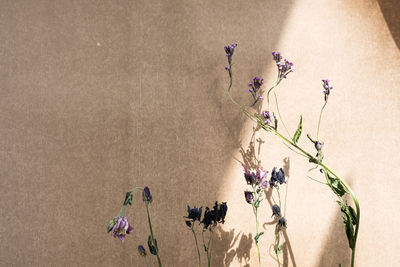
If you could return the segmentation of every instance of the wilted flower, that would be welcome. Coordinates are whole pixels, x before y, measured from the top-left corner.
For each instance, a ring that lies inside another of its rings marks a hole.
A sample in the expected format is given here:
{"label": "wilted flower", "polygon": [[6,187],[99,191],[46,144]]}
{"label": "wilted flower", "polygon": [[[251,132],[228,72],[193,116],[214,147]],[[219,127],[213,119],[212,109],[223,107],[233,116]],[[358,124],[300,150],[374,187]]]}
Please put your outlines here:
{"label": "wilted flower", "polygon": [[107,227],[107,232],[113,232],[111,233],[114,238],[118,237],[121,241],[122,242],[124,242],[125,235],[130,233],[133,229],[133,226],[129,224],[129,223],[126,217],[117,216],[111,220],[110,221]]}
{"label": "wilted flower", "polygon": [[254,195],[254,193],[249,191],[245,191],[244,193],[246,201],[248,202],[246,203],[253,204],[255,200]]}
{"label": "wilted flower", "polygon": [[189,205],[187,206],[188,216],[184,218],[187,218],[186,223],[189,227],[191,227],[193,222],[195,221],[199,221],[200,223],[202,211],[202,207],[198,208],[195,207],[191,209]]}
{"label": "wilted flower", "polygon": [[275,203],[272,207],[272,209],[273,213],[271,217],[274,216],[281,217],[281,212],[280,207],[276,204]]}
{"label": "wilted flower", "polygon": [[333,88],[333,87],[329,85],[329,80],[328,79],[322,80],[323,84],[324,92],[323,90],[324,96],[325,101],[327,101],[328,97],[330,93],[330,90],[334,89]]}
{"label": "wilted flower", "polygon": [[152,196],[150,192],[150,189],[146,186],[145,188],[144,186],[143,193],[143,201],[147,202],[146,201],[151,203],[152,201]]}
{"label": "wilted flower", "polygon": [[282,227],[287,227],[287,222],[285,218],[283,217],[281,217],[278,222],[278,225]]}
{"label": "wilted flower", "polygon": [[138,246],[138,251],[141,256],[145,257],[147,254],[145,248],[141,245]]}
{"label": "wilted flower", "polygon": [[281,61],[282,57],[280,54],[280,52],[274,52],[272,53],[273,57],[274,62],[275,61],[278,68],[278,75],[279,79],[286,78],[286,77],[289,73],[294,71],[292,67],[293,67],[293,63],[288,61],[286,58],[283,62]]}
{"label": "wilted flower", "polygon": [[281,184],[286,183],[285,178],[285,174],[282,168],[280,168],[279,172],[276,172],[276,167],[274,167],[271,174],[271,178],[269,182],[269,183],[271,187],[275,186],[276,187],[278,183]]}

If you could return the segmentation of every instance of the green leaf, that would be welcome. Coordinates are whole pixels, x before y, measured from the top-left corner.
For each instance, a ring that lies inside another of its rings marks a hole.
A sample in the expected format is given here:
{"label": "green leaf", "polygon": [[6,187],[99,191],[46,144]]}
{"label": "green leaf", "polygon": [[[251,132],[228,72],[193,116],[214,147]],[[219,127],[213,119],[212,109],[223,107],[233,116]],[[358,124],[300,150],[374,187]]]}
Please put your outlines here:
{"label": "green leaf", "polygon": [[334,177],[330,176],[329,172],[327,170],[323,170],[324,173],[328,184],[332,190],[337,196],[341,197],[347,192],[344,186],[340,180]]}
{"label": "green leaf", "polygon": [[274,129],[277,130],[278,125],[278,121],[274,113],[273,112],[274,122]]}
{"label": "green leaf", "polygon": [[259,237],[265,233],[263,232],[261,232],[257,234],[254,238],[256,243],[258,243]]}
{"label": "green leaf", "polygon": [[355,241],[354,230],[354,226],[356,223],[356,219],[357,215],[355,214],[354,209],[346,204],[344,204],[339,201],[336,201],[339,205],[344,216],[343,218],[345,226],[345,230],[347,238],[348,238],[349,246],[352,250],[355,246]]}
{"label": "green leaf", "polygon": [[299,124],[297,129],[293,137],[293,141],[296,145],[301,135],[302,131],[302,116],[301,116]]}

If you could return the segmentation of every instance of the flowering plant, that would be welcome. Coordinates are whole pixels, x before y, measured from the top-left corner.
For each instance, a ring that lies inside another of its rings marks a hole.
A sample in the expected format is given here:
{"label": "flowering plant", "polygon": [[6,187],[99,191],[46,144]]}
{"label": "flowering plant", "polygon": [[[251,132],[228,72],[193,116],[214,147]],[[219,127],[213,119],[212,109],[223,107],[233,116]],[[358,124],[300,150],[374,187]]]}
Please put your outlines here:
{"label": "flowering plant", "polygon": [[[126,193],[125,199],[122,207],[119,213],[115,218],[111,219],[107,227],[107,232],[112,234],[115,238],[118,237],[123,243],[126,234],[128,234],[133,230],[133,226],[129,224],[125,215],[126,211],[128,205],[132,206],[133,196],[136,191],[142,191],[142,198],[146,208],[147,215],[149,228],[150,232],[147,243],[149,250],[151,254],[156,256],[159,267],[163,266],[159,255],[159,250],[158,246],[157,241],[154,237],[151,221],[149,210],[149,204],[152,202],[153,198],[150,192],[150,190],[147,186],[143,188],[137,187]],[[142,245],[138,245],[138,250],[139,254],[144,257],[147,265],[148,265],[146,258],[147,254],[145,249]]]}
{"label": "flowering plant", "polygon": [[[293,63],[285,59],[283,62],[280,52],[273,52],[272,55],[277,67],[278,73],[276,82],[267,92],[267,109],[260,114],[256,113],[250,109],[256,102],[249,106],[238,103],[231,95],[231,90],[233,81],[232,58],[237,44],[225,46],[225,50],[229,65],[225,68],[229,75],[228,95],[231,101],[250,119],[265,131],[270,132],[282,139],[287,147],[296,153],[305,158],[314,166],[309,171],[319,169],[324,175],[326,182],[322,182],[307,175],[311,179],[327,185],[338,198],[337,202],[343,215],[345,230],[349,246],[352,252],[351,265],[353,267],[355,258],[356,244],[360,222],[360,207],[356,196],[348,184],[323,162],[324,156],[322,152],[324,143],[319,140],[319,132],[323,110],[327,104],[330,93],[333,88],[327,79],[322,80],[323,84],[324,103],[321,109],[316,134],[316,139],[313,139],[311,135],[307,134],[308,139],[313,143],[316,150],[316,154],[311,153],[300,147],[298,143],[303,131],[303,121],[301,115],[298,127],[292,136],[282,119],[276,94],[274,93],[276,111],[286,133],[282,133],[278,127],[278,120],[270,105],[270,95],[273,91],[293,70]],[[256,199],[254,193],[248,192],[245,199],[252,203]],[[353,201],[355,209],[345,201],[345,195],[350,195]],[[286,226],[286,221],[282,216],[278,221],[282,226]],[[279,214],[278,209],[276,206],[273,214]],[[257,92],[262,90],[257,87]],[[262,97],[258,95],[258,100]],[[252,94],[254,101],[254,94]]]}

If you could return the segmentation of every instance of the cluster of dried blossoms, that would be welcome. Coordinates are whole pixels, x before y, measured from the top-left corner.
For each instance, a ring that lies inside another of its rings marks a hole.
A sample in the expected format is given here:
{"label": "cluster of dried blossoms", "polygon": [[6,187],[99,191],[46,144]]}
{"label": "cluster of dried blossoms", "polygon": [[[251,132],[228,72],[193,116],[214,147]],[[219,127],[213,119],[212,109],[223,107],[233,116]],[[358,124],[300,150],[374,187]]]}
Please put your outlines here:
{"label": "cluster of dried blossoms", "polygon": [[[326,182],[322,182],[310,177],[312,179],[324,184],[328,185],[333,192],[338,198],[338,203],[343,215],[346,235],[349,243],[349,246],[352,251],[351,266],[354,266],[356,244],[360,222],[360,207],[357,198],[349,186],[334,172],[323,162],[324,156],[322,151],[324,144],[319,138],[319,132],[323,110],[327,104],[330,93],[333,88],[330,84],[330,80],[322,79],[323,87],[324,103],[321,109],[315,139],[309,134],[307,134],[308,139],[313,143],[317,152],[315,156],[311,153],[299,146],[298,142],[301,136],[303,130],[302,117],[300,119],[297,129],[292,136],[282,119],[279,109],[278,100],[274,92],[274,97],[276,105],[276,111],[279,116],[280,122],[283,126],[287,135],[280,132],[278,128],[278,120],[274,113],[270,108],[270,94],[276,86],[287,77],[289,73],[293,72],[293,63],[286,59],[282,60],[281,52],[272,52],[272,59],[276,62],[277,70],[277,79],[274,85],[268,90],[266,98],[267,102],[267,109],[260,114],[254,112],[248,106],[239,104],[230,94],[233,80],[232,63],[232,58],[237,44],[224,47],[228,58],[228,65],[225,69],[228,71],[230,82],[229,80],[228,94],[232,102],[239,107],[244,114],[264,130],[272,133],[281,138],[286,146],[298,154],[306,158],[314,167],[309,170],[319,169],[325,176]],[[263,185],[258,181],[252,192],[245,192],[246,201],[253,205],[257,205],[257,190],[263,189]],[[257,81],[261,81],[254,87],[254,81],[249,85],[253,88],[250,91],[254,99],[253,106],[260,98],[260,94],[255,101],[256,93],[261,92],[261,86],[263,83],[263,79],[257,77]],[[273,215],[280,216],[280,206],[273,206]],[[345,196],[349,194],[353,201],[355,208],[347,203]],[[286,227],[286,221],[284,217],[279,217],[279,224]],[[255,181],[260,178],[255,173],[256,179],[253,177],[246,177],[246,180]]]}

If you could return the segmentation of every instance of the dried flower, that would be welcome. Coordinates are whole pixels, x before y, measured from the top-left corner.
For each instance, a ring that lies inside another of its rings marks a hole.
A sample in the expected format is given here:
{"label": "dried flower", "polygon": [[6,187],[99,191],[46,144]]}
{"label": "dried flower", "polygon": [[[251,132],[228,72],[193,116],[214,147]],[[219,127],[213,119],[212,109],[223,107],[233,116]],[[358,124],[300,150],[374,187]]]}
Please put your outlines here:
{"label": "dried flower", "polygon": [[287,220],[283,217],[281,217],[278,222],[278,225],[282,227],[287,227]]}
{"label": "dried flower", "polygon": [[190,208],[189,204],[187,207],[188,216],[184,218],[188,219],[186,221],[186,225],[189,227],[191,227],[194,221],[199,221],[200,223],[202,211],[202,207],[198,208],[194,207],[195,208]]}
{"label": "dried flower", "polygon": [[278,68],[278,75],[279,79],[281,79],[286,78],[289,73],[294,71],[293,67],[293,63],[288,61],[286,58],[283,62],[281,61],[282,57],[280,54],[280,52],[274,52],[272,53],[273,57],[274,62],[275,61]]}
{"label": "dried flower", "polygon": [[224,224],[227,211],[227,206],[226,202],[222,202],[222,203],[216,201],[214,207],[213,206],[215,213],[215,221],[216,223],[220,222],[223,224]]}
{"label": "dried flower", "polygon": [[276,171],[276,167],[274,167],[271,174],[271,178],[269,182],[269,183],[271,187],[275,186],[276,187],[278,183],[281,184],[286,183],[285,178],[285,174],[282,168],[280,168],[279,172]]}
{"label": "dried flower", "polygon": [[275,203],[272,207],[272,209],[273,213],[271,217],[274,216],[281,217],[281,211],[280,207],[276,204]]}
{"label": "dried flower", "polygon": [[138,251],[141,256],[146,257],[147,254],[145,248],[141,245],[138,246]]}
{"label": "dried flower", "polygon": [[263,111],[262,114],[263,118],[265,119],[264,124],[271,126],[273,119],[273,117],[272,117],[270,112],[268,111]]}
{"label": "dried flower", "polygon": [[328,100],[329,93],[330,95],[330,90],[334,89],[333,88],[333,87],[329,85],[329,80],[327,79],[323,80],[322,79],[323,84],[324,92],[323,90],[325,102],[326,101]]}
{"label": "dried flower", "polygon": [[107,233],[111,232],[111,233],[114,238],[118,237],[121,241],[123,244],[125,236],[125,235],[130,233],[133,229],[133,226],[129,224],[128,220],[127,220],[126,216],[120,217],[122,216],[118,216],[110,220],[110,221],[107,227]]}
{"label": "dried flower", "polygon": [[237,45],[238,44],[230,44],[232,45],[225,46],[224,49],[226,53],[226,56],[228,57],[228,61],[230,65],[232,58],[233,53],[234,55],[234,50]]}
{"label": "dried flower", "polygon": [[152,201],[152,195],[151,195],[149,187],[145,186],[147,187],[144,187],[143,192],[143,201],[151,203]]}
{"label": "dried flower", "polygon": [[254,193],[250,191],[244,191],[245,198],[247,203],[252,204],[253,204],[255,200],[254,195]]}
{"label": "dried flower", "polygon": [[244,176],[248,185],[254,185],[258,186],[263,189],[267,188],[268,183],[266,179],[268,172],[264,172],[264,174],[262,174],[262,172],[260,168],[258,167],[254,172],[253,170],[251,171],[244,165],[242,165],[244,169]]}
{"label": "dried flower", "polygon": [[[260,89],[263,84],[263,79],[262,79],[258,77],[254,77],[250,83],[247,85],[251,88],[248,91],[252,96],[254,100],[254,104],[260,99],[262,99],[262,95],[260,94],[259,93]],[[258,93],[258,97],[257,95]]]}

